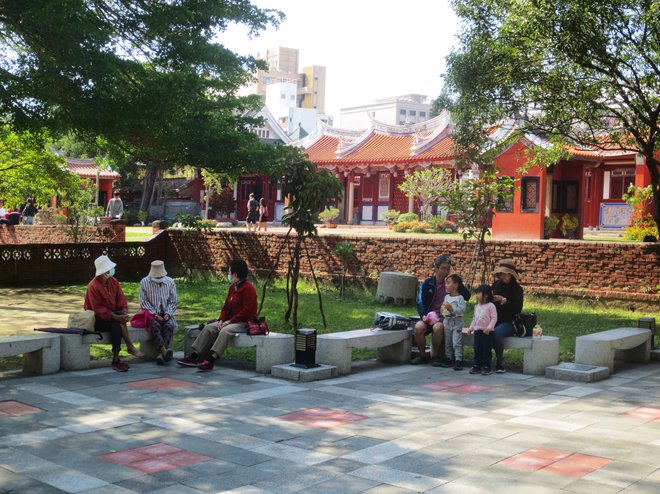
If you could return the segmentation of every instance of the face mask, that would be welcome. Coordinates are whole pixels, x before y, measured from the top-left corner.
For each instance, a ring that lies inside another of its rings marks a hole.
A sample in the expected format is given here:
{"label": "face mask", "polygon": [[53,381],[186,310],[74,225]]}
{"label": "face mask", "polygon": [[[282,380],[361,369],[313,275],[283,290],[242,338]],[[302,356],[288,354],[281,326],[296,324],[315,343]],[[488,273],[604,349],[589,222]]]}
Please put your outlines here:
{"label": "face mask", "polygon": [[159,283],[163,283],[165,278],[163,277],[157,278],[153,278],[152,276],[151,280],[154,282]]}
{"label": "face mask", "polygon": [[109,271],[108,272],[109,277],[114,277],[115,273],[115,269],[114,267]]}
{"label": "face mask", "polygon": [[233,279],[231,274],[230,272],[227,276],[228,281],[231,283],[233,283]]}

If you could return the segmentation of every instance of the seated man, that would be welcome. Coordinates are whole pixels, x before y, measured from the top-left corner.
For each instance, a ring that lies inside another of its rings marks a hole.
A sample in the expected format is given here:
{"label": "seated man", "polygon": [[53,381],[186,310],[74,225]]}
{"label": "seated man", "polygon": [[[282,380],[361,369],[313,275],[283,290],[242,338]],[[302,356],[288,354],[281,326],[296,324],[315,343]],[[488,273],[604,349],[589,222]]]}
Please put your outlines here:
{"label": "seated man", "polygon": [[[434,262],[434,275],[423,281],[419,288],[417,301],[419,317],[423,319],[416,323],[413,334],[415,343],[419,351],[418,355],[410,361],[413,366],[431,361],[433,366],[449,365],[444,355],[444,328],[441,314],[443,302],[446,294],[445,285],[445,280],[450,273],[451,265],[451,258],[446,255],[439,255]],[[426,351],[426,337],[428,333],[432,333],[431,356]],[[469,291],[465,288],[460,292],[467,302],[470,297]]]}
{"label": "seated man", "polygon": [[128,371],[129,365],[121,361],[119,356],[122,337],[126,343],[128,353],[138,357],[145,355],[136,349],[131,340],[128,333],[127,324],[130,318],[127,313],[127,302],[119,283],[114,277],[116,264],[103,254],[95,260],[96,275],[88,285],[84,303],[84,310],[94,310],[96,320],[95,327],[96,331],[107,331],[110,335],[113,355],[112,366],[116,371],[123,372]]}
{"label": "seated man", "polygon": [[173,279],[167,276],[163,261],[157,260],[152,262],[149,274],[141,280],[139,294],[140,309],[149,313],[150,328],[160,353],[156,358],[156,363],[161,365],[172,359],[171,343],[173,334],[178,329],[174,316],[177,306],[177,296],[175,283]]}
{"label": "seated man", "polygon": [[[235,260],[230,263],[228,278],[231,284],[226,300],[217,321],[207,324],[192,345],[193,351],[189,356],[177,361],[179,365],[187,367],[197,367],[199,372],[207,372],[213,369],[215,360],[221,357],[235,334],[246,331],[248,321],[257,315],[257,294],[254,285],[247,280],[248,272],[247,264],[242,260]],[[207,355],[209,356],[203,359],[199,358]]]}

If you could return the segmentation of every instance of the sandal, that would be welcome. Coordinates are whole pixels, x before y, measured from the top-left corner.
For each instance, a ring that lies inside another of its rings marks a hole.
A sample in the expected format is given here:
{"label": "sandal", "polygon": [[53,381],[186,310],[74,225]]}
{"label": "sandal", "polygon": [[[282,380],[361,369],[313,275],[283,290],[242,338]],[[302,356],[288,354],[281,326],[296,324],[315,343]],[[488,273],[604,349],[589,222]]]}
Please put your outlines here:
{"label": "sandal", "polygon": [[137,349],[138,348],[133,347],[132,349],[127,349],[127,352],[135,357],[139,357],[138,358],[146,356],[145,355],[145,354]]}
{"label": "sandal", "polygon": [[117,360],[112,362],[112,367],[115,371],[122,372],[127,372],[129,368],[129,365],[124,362],[121,361],[121,360]]}

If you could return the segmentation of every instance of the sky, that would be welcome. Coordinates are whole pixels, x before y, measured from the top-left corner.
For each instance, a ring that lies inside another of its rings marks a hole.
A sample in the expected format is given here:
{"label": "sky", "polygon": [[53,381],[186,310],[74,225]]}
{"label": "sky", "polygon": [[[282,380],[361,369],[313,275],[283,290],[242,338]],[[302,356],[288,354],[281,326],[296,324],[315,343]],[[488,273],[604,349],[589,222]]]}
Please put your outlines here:
{"label": "sky", "polygon": [[299,70],[308,65],[321,65],[326,67],[326,112],[334,116],[335,124],[339,122],[340,108],[369,104],[377,99],[413,93],[424,94],[433,99],[439,94],[442,86],[441,74],[444,70],[444,59],[457,42],[454,36],[458,28],[457,21],[448,0],[408,0],[402,1],[364,0],[253,0],[253,4],[263,8],[272,8],[284,12],[286,17],[277,30],[271,27],[250,41],[244,28],[231,27],[219,37],[219,41],[241,55],[255,54],[279,46],[299,49]]}

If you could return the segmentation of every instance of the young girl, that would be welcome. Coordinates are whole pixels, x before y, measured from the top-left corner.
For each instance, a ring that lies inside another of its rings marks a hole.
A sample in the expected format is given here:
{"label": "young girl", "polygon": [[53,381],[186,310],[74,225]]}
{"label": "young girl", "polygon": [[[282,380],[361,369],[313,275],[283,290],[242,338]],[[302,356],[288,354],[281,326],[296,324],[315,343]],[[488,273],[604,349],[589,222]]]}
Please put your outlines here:
{"label": "young girl", "polygon": [[477,305],[475,306],[473,319],[467,333],[474,333],[474,364],[469,374],[474,374],[491,375],[491,353],[493,346],[494,336],[493,332],[497,321],[497,313],[495,305],[493,303],[493,293],[492,289],[489,285],[483,284],[476,289],[476,293]]}
{"label": "young girl", "polygon": [[447,276],[445,283],[446,293],[442,307],[442,311],[444,318],[445,352],[448,359],[451,359],[453,353],[455,360],[454,370],[458,371],[462,370],[462,359],[463,355],[462,340],[463,316],[466,308],[466,302],[462,295],[459,293],[459,289],[463,284],[461,277],[455,274]]}
{"label": "young girl", "polygon": [[265,233],[267,231],[268,213],[268,208],[266,204],[265,198],[261,197],[259,205],[259,219],[257,231],[261,231],[262,227]]}

